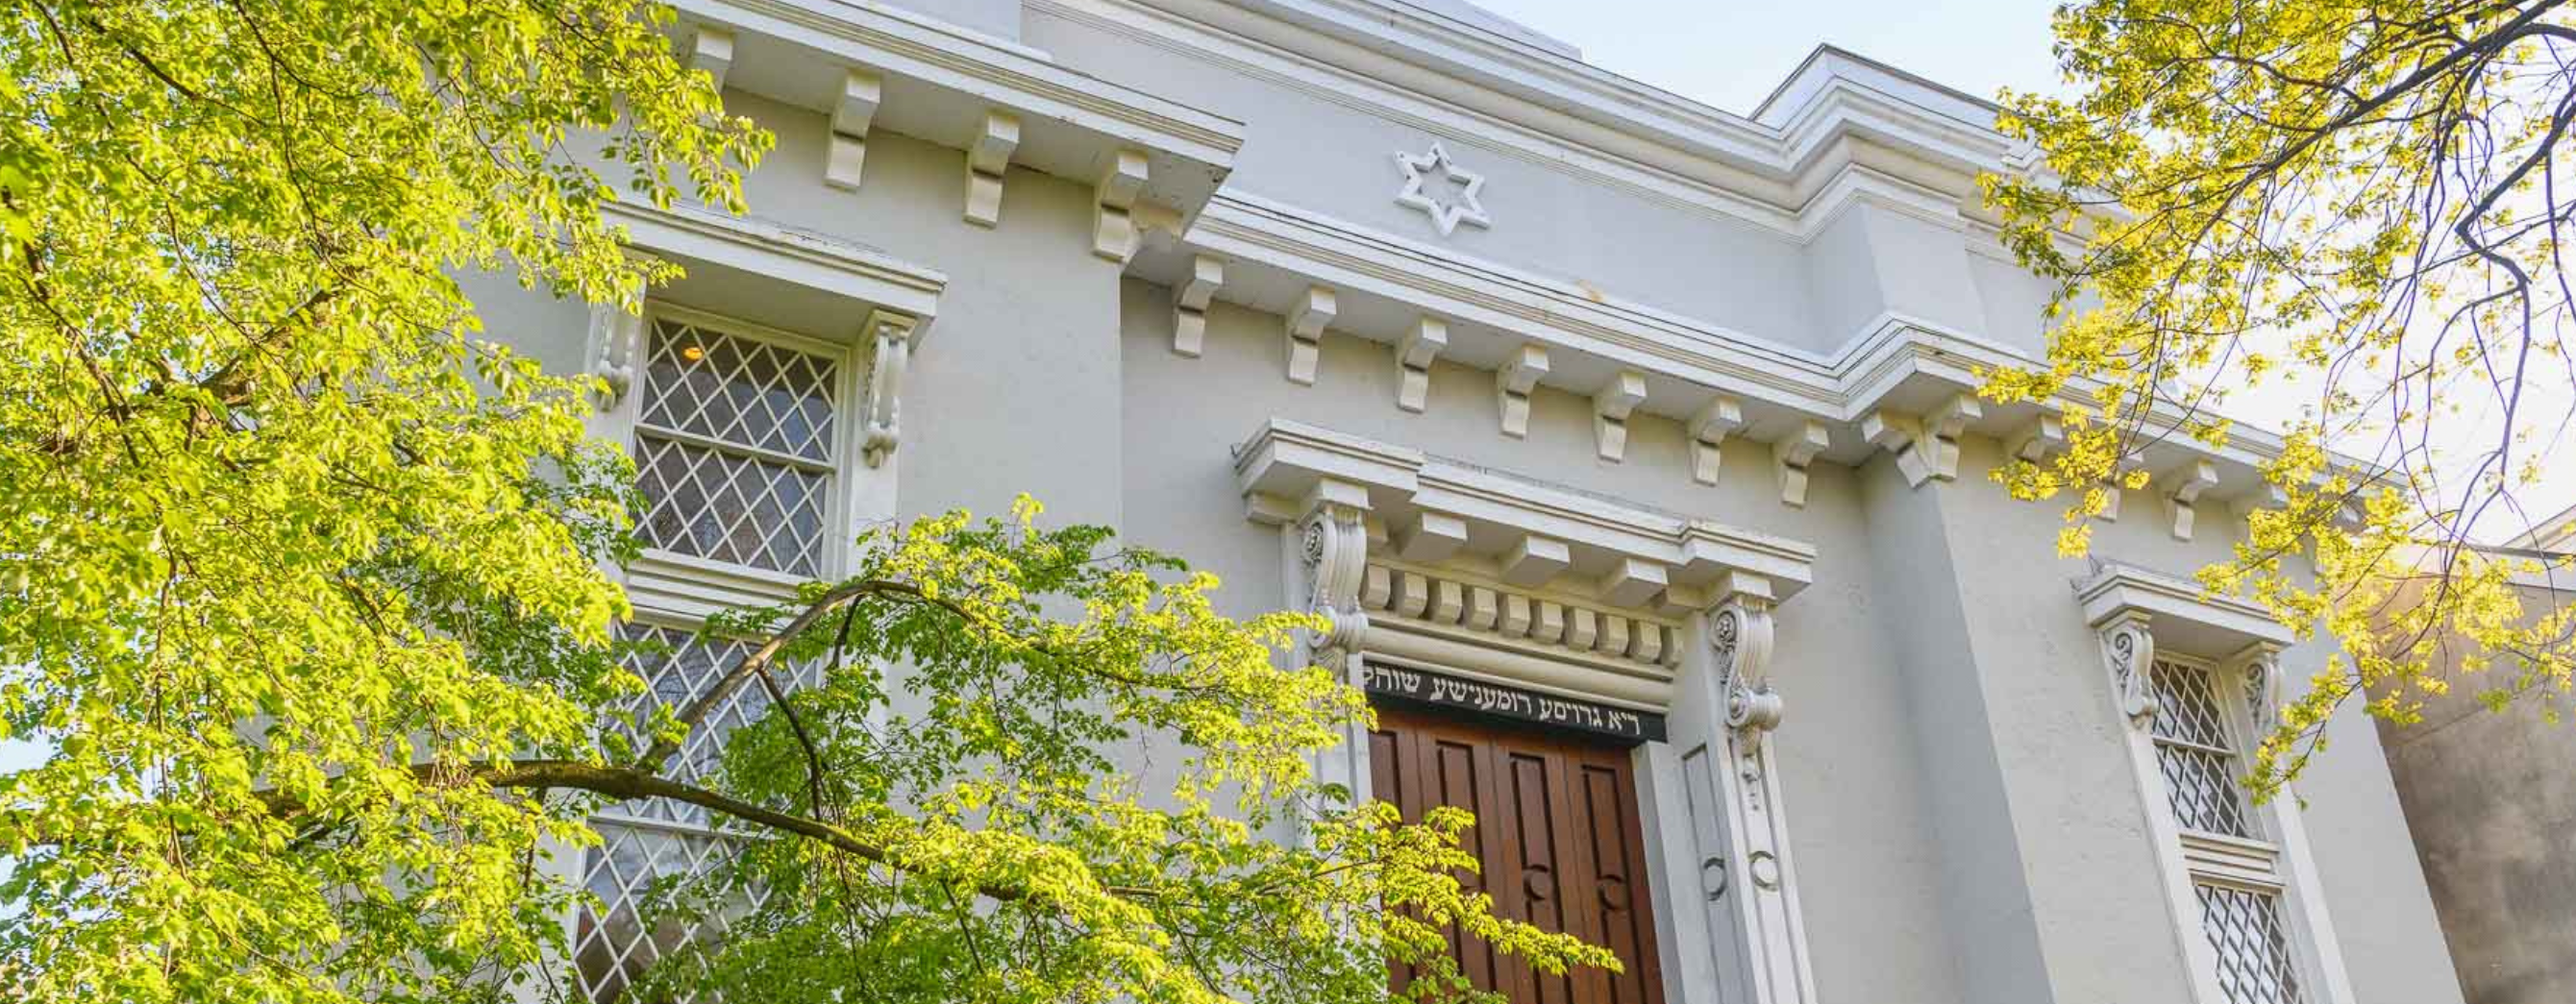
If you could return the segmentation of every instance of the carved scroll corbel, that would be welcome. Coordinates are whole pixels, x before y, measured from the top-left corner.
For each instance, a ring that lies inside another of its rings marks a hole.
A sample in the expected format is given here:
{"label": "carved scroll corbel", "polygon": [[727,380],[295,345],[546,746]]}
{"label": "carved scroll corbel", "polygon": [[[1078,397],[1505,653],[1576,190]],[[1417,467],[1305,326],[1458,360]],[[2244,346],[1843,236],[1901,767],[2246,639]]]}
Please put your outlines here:
{"label": "carved scroll corbel", "polygon": [[1712,587],[1720,602],[1707,615],[1712,710],[1719,719],[1711,744],[1684,754],[1685,783],[1712,795],[1708,808],[1692,807],[1692,819],[1710,931],[1721,946],[1731,942],[1742,969],[1727,979],[1736,987],[1726,998],[1773,1004],[1814,1004],[1814,981],[1800,912],[1776,749],[1770,736],[1783,717],[1784,702],[1769,683],[1775,598],[1767,578],[1731,572]]}
{"label": "carved scroll corbel", "polygon": [[1779,725],[1784,709],[1784,700],[1769,686],[1768,667],[1773,647],[1772,599],[1766,582],[1757,589],[1736,587],[1710,616],[1710,642],[1716,653],[1721,698],[1724,702],[1728,727],[1755,739]]}
{"label": "carved scroll corbel", "polygon": [[2258,743],[2279,725],[2283,686],[2279,646],[2266,642],[2259,642],[2239,652],[2230,661],[2239,667],[2245,684],[2250,725],[2249,742]]}
{"label": "carved scroll corbel", "polygon": [[604,411],[621,403],[632,389],[637,375],[637,360],[642,351],[641,344],[644,320],[641,315],[612,303],[592,305],[590,309],[589,340],[594,349],[592,372],[606,384],[606,391],[599,407]]}
{"label": "carved scroll corbel", "polygon": [[900,398],[918,320],[909,316],[880,310],[870,316],[865,329],[873,340],[869,379],[862,411],[862,445],[865,462],[872,468],[880,466],[898,447],[900,436]]}
{"label": "carved scroll corbel", "polygon": [[[606,391],[599,409],[606,411],[620,404],[631,391],[640,373],[645,319],[641,313],[646,297],[645,287],[639,278],[625,285],[627,295],[614,302],[591,304],[589,317],[588,344],[591,354],[591,372],[606,383]],[[649,267],[655,260],[649,255],[629,250],[628,261]]]}
{"label": "carved scroll corbel", "polygon": [[2154,641],[2148,618],[2144,614],[2132,611],[2120,613],[2100,627],[2104,659],[2118,709],[2133,727],[2145,728],[2158,709],[2148,682],[2154,659]]}
{"label": "carved scroll corbel", "polygon": [[1369,623],[1359,597],[1365,579],[1368,539],[1365,519],[1368,503],[1365,487],[1327,479],[1318,482],[1308,499],[1308,510],[1300,529],[1299,547],[1306,588],[1306,608],[1327,621],[1324,633],[1313,641],[1316,663],[1330,665],[1358,650]]}

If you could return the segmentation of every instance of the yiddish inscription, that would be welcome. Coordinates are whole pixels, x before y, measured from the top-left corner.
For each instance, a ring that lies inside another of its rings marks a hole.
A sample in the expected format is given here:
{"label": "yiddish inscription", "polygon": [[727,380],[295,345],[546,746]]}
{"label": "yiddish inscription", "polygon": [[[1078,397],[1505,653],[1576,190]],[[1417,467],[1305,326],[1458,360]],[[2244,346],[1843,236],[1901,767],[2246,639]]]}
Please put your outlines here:
{"label": "yiddish inscription", "polygon": [[1661,741],[1666,737],[1665,716],[1550,695],[1432,672],[1371,662],[1364,664],[1362,688],[1371,694],[1435,706],[1455,708],[1554,727],[1630,740]]}

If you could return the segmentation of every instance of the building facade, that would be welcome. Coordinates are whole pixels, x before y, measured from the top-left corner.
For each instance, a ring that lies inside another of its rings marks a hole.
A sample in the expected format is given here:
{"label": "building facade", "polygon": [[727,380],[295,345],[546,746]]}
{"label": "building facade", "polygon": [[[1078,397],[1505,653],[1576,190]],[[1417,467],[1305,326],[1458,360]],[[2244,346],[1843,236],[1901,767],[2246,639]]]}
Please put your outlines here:
{"label": "building facade", "polygon": [[[2498,714],[2481,702],[2481,691],[2510,685],[2512,668],[2499,664],[2473,675],[2459,670],[2475,646],[2454,638],[2435,652],[2453,687],[2441,695],[2406,695],[2424,701],[2422,722],[2402,727],[2381,725],[2379,732],[2468,1004],[2499,1004],[2576,999],[2576,840],[2576,783],[2571,783],[2570,764],[2576,764],[2576,731],[2567,727],[2565,698],[2545,691],[2525,696]],[[2495,558],[2530,561],[2534,567],[2513,577],[2525,611],[2534,618],[2576,605],[2576,508],[2570,508],[2506,545],[2513,551]]]}
{"label": "building facade", "polygon": [[[595,431],[636,451],[652,548],[627,574],[642,631],[664,630],[833,572],[857,526],[1036,494],[1059,519],[1103,523],[1220,575],[1237,613],[1311,607],[1334,625],[1309,651],[1376,695],[1385,718],[1322,766],[1372,798],[1477,807],[1486,884],[1506,910],[1610,943],[1631,976],[1557,988],[1490,966],[1480,976],[1516,998],[1716,1003],[2426,1004],[2460,995],[2373,729],[2348,719],[2292,800],[2253,806],[2232,783],[2265,711],[2327,656],[2241,604],[2200,599],[2187,573],[2228,550],[2270,444],[2250,433],[2221,450],[2168,441],[2139,458],[2154,478],[2097,528],[2094,561],[2056,557],[2057,507],[2011,503],[1987,475],[2011,456],[2044,457],[2064,436],[2050,409],[1982,405],[1975,368],[2039,356],[2045,287],[1999,247],[1974,179],[2029,166],[1980,101],[1842,52],[1821,49],[1748,118],[1705,107],[1586,65],[1572,48],[1452,0],[675,0],[674,44],[779,142],[747,184],[751,213],[625,211],[637,247],[689,269],[640,319],[477,283],[489,327],[559,370],[598,372],[618,391]],[[652,813],[602,819],[608,845],[567,866],[607,904],[571,921],[585,987],[609,997],[655,948],[624,903],[649,875],[711,853],[698,819]],[[665,695],[682,696],[727,653],[689,648],[643,670]]]}

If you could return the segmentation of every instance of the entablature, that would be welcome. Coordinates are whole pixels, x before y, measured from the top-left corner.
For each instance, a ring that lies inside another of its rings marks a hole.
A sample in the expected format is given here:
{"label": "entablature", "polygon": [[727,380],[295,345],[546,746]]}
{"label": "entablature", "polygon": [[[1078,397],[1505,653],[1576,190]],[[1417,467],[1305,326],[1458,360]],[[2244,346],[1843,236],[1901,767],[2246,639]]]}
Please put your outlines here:
{"label": "entablature", "polygon": [[1265,423],[1234,451],[1234,469],[1250,520],[1278,526],[1300,517],[1308,499],[1329,491],[1383,527],[1387,538],[1406,548],[1419,533],[1456,538],[1438,546],[1447,560],[1469,557],[1507,583],[1528,587],[1570,587],[1616,605],[1685,611],[1707,607],[1709,595],[1730,573],[1767,579],[1773,598],[1786,599],[1814,580],[1812,545],[1680,515],[1276,417]]}
{"label": "entablature", "polygon": [[[1436,358],[1496,372],[1503,435],[1520,435],[1531,389],[1543,385],[1597,401],[1614,400],[1621,434],[1628,414],[1641,412],[1685,423],[1694,440],[1712,445],[1731,437],[1772,444],[1783,502],[1803,506],[1806,465],[1817,458],[1855,466],[1880,449],[1897,456],[1911,483],[1956,479],[1958,437],[1974,432],[2005,443],[2022,459],[2042,460],[2065,443],[2060,410],[2095,404],[2093,384],[2071,385],[2058,402],[1987,407],[1974,398],[1982,369],[2037,364],[2008,346],[1936,322],[1891,312],[1878,315],[1828,353],[1813,352],[1509,266],[1373,230],[1251,194],[1220,191],[1193,225],[1155,234],[1128,271],[1190,293],[1176,322],[1176,351],[1196,355],[1208,301],[1220,300],[1291,318],[1289,379],[1311,384],[1325,329],[1395,347],[1408,377]],[[2224,501],[2239,509],[2277,504],[2260,469],[2281,451],[2276,436],[2240,426],[2222,446],[2181,434],[2149,437],[2130,464],[2149,470],[2175,537],[2190,539],[2192,503]],[[1695,454],[1691,478],[1714,484],[1713,454]],[[1409,388],[1396,404],[1412,412],[1430,406]],[[2161,427],[2178,425],[2179,414],[2162,414]],[[1603,458],[1621,459],[1605,436]],[[1300,308],[1329,302],[1331,312]]]}
{"label": "entablature", "polygon": [[814,0],[675,0],[679,18],[670,30],[691,62],[714,75],[719,84],[831,116],[827,162],[816,167],[829,184],[847,189],[863,185],[866,136],[880,129],[975,154],[965,170],[988,183],[971,187],[965,218],[989,226],[997,213],[1004,168],[1018,166],[1097,187],[1102,218],[1094,253],[1123,263],[1134,248],[1131,212],[1139,200],[1192,219],[1229,173],[1244,136],[1241,123],[1066,69],[1039,50],[890,7]]}

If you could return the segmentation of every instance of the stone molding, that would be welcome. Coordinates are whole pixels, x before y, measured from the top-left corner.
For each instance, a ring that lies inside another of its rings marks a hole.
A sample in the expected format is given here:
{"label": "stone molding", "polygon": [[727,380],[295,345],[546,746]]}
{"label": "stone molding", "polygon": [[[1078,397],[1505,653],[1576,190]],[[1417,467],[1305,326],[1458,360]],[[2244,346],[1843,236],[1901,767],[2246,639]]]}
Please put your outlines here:
{"label": "stone molding", "polygon": [[[1424,510],[1459,519],[1469,531],[1485,530],[1485,539],[1547,542],[1563,549],[1565,568],[1550,569],[1550,578],[1570,568],[1594,575],[1621,570],[1627,558],[1658,568],[1667,578],[1654,594],[1669,605],[1683,606],[1730,571],[1764,577],[1784,599],[1813,580],[1814,547],[1804,543],[1673,514],[1276,417],[1235,448],[1233,466],[1249,520],[1276,526],[1304,517],[1306,509],[1292,500],[1305,500],[1325,480],[1357,486],[1380,519],[1400,520]],[[1595,582],[1595,587],[1635,588],[1625,579]]]}
{"label": "stone molding", "polygon": [[630,246],[663,257],[690,258],[805,287],[912,316],[917,320],[913,333],[916,340],[927,334],[948,280],[940,271],[901,260],[861,245],[756,217],[739,217],[687,204],[677,204],[666,210],[625,202],[603,204],[602,214],[627,229]]}
{"label": "stone molding", "polygon": [[[1122,181],[1112,194],[1152,201],[1186,218],[1196,213],[1227,175],[1245,136],[1241,123],[1069,69],[1039,50],[887,5],[814,4],[788,0],[675,0],[679,20],[669,30],[702,54],[710,50],[696,39],[721,36],[728,69],[719,84],[836,117],[823,175],[835,188],[856,188],[866,136],[879,129],[981,154],[988,169],[1007,139],[1008,163],[1087,185],[1102,185],[1104,172]],[[1000,170],[971,179],[965,216],[986,225],[998,211]],[[1128,206],[1106,197],[1101,204],[1117,211],[1095,239],[1095,253],[1123,264]],[[1024,133],[984,129],[996,114],[1016,123],[1045,123]],[[1121,164],[1122,151],[1134,153],[1135,164]]]}
{"label": "stone molding", "polygon": [[[1858,464],[1863,446],[1895,452],[1910,481],[1956,478],[1959,438],[1974,430],[2006,442],[2024,459],[2043,459],[2065,441],[2058,408],[2096,405],[2095,383],[2072,383],[2055,402],[1988,409],[1974,396],[1981,368],[2033,364],[2018,350],[1946,325],[1890,311],[1865,323],[1835,351],[1815,353],[1510,266],[1358,225],[1239,190],[1215,195],[1196,221],[1167,240],[1184,253],[1220,255],[1240,274],[1332,288],[1346,300],[1391,302],[1398,316],[1440,316],[1452,348],[1500,342],[1507,361],[1495,371],[1505,434],[1510,435],[1529,391],[1542,384],[1590,398],[1603,387],[1570,385],[1560,373],[1636,372],[1650,383],[1632,410],[1689,423],[1722,399],[1734,402],[1739,424],[1728,438],[1805,439],[1803,422],[1824,423],[1833,461]],[[2188,436],[2164,436],[2133,462],[2165,479],[2192,482],[2190,497],[2258,507],[2268,500],[2260,467],[2281,455],[2280,438],[2259,429],[2242,428],[2217,447]],[[1398,346],[1409,331],[1337,327],[1344,334]],[[2183,416],[2167,408],[2150,417],[2154,428],[2175,427]],[[1803,486],[1783,481],[1783,501],[1800,505]],[[1925,413],[1894,405],[1927,400],[1940,403]],[[1529,358],[1553,359],[1553,370],[1528,365]],[[2338,464],[2368,474],[2361,463],[2346,458]],[[1168,278],[1150,267],[1139,274],[1159,281]],[[2216,480],[2199,478],[2205,460]],[[1695,462],[1693,476],[1715,468]]]}

